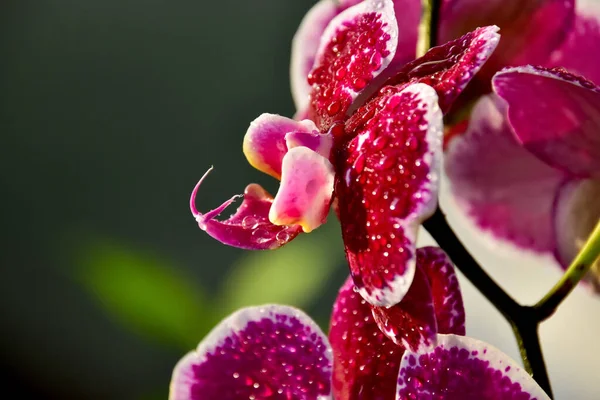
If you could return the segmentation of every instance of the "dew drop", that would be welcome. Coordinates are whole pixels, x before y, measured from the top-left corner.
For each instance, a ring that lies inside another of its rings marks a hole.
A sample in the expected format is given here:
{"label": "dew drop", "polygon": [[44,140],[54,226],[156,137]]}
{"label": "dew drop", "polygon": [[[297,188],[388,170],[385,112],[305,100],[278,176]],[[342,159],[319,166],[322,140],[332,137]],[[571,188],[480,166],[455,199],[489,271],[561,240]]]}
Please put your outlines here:
{"label": "dew drop", "polygon": [[242,223],[242,227],[246,229],[254,229],[258,227],[259,224],[258,219],[252,216],[247,216],[243,218]]}
{"label": "dew drop", "polygon": [[276,239],[278,242],[283,244],[284,243],[288,242],[290,238],[290,235],[285,231],[281,231],[276,234]]}

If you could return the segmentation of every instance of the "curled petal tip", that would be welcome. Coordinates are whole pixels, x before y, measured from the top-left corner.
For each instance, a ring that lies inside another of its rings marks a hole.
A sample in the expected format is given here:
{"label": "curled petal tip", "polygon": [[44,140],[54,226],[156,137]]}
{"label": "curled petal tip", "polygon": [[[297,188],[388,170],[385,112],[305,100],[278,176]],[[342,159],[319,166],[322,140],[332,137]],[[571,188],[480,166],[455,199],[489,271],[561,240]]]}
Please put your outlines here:
{"label": "curled petal tip", "polygon": [[191,212],[197,220],[202,215],[197,209],[195,205],[195,201],[199,188],[205,179],[208,175],[214,168],[212,165],[204,174],[197,183],[194,188],[191,194],[190,199],[190,210]]}

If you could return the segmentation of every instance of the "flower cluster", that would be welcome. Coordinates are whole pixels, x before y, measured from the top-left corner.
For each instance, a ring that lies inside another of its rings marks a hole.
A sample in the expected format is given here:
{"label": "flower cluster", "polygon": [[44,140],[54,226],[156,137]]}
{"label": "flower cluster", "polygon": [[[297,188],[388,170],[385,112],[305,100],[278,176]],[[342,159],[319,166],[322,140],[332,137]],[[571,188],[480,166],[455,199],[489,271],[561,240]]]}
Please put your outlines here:
{"label": "flower cluster", "polygon": [[[553,253],[562,266],[568,264],[600,215],[599,202],[585,202],[600,192],[600,88],[575,73],[599,74],[595,58],[583,63],[573,57],[591,36],[600,34],[598,22],[568,0],[514,1],[443,0],[437,46],[418,59],[415,53],[421,9],[421,0],[320,0],[305,17],[293,41],[291,73],[292,91],[297,108],[295,119],[265,113],[252,122],[244,138],[243,149],[249,164],[281,181],[275,198],[257,184],[248,185],[236,213],[226,220],[216,219],[239,195],[206,214],[198,211],[194,203],[206,173],[192,192],[190,208],[201,229],[224,244],[247,249],[275,249],[323,224],[332,206],[339,218],[350,274],[334,305],[328,338],[301,310],[272,305],[242,309],[224,320],[175,367],[170,399],[400,399],[549,399],[535,381],[511,359],[491,346],[465,336],[463,304],[453,264],[440,248],[416,246],[419,225],[436,211],[444,144],[443,115],[454,121],[470,116],[447,131],[445,168],[457,200],[482,228],[522,246]],[[499,37],[497,24],[502,27],[503,41]]]}

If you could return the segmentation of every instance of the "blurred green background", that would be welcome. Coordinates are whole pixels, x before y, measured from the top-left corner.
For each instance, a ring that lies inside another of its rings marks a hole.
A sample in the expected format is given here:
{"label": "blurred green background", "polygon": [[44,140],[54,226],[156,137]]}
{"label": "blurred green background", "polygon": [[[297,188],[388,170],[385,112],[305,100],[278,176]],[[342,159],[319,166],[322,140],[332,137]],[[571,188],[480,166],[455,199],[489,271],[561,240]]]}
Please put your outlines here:
{"label": "blurred green background", "polygon": [[331,303],[346,273],[336,225],[318,231],[275,253],[249,253],[219,245],[198,229],[186,206],[192,186],[211,164],[216,167],[198,197],[198,207],[206,211],[243,189],[248,182],[260,182],[274,193],[278,183],[248,166],[241,151],[241,140],[250,121],[263,112],[293,115],[288,74],[291,38],[312,0],[205,1],[173,0],[5,0],[0,3],[0,130],[3,139],[0,147],[1,223],[3,234],[1,253],[0,308],[2,335],[0,342],[0,388],[13,396],[70,399],[166,399],[171,370],[179,358],[196,344],[216,321],[240,305],[279,301],[302,306],[322,324],[326,325]]}

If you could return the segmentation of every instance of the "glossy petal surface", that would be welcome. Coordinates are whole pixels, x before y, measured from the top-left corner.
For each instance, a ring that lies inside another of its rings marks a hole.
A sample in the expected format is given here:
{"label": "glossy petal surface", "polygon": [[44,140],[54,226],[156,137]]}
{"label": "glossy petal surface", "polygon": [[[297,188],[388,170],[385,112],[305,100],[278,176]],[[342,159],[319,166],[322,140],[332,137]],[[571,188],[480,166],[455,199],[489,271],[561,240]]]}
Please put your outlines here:
{"label": "glossy petal surface", "polygon": [[201,178],[193,191],[190,200],[190,208],[201,229],[207,232],[210,236],[223,243],[235,247],[253,250],[275,249],[282,246],[297,236],[301,230],[301,226],[278,226],[271,223],[268,218],[273,199],[262,187],[256,184],[251,184],[247,186],[243,195],[244,199],[234,215],[223,221],[214,219],[219,215],[241,195],[236,195],[215,209],[203,214],[198,211],[195,206],[195,198],[200,186],[212,168]]}
{"label": "glossy petal surface", "polygon": [[222,399],[227,400],[252,399],[331,399],[331,387],[332,355],[327,338],[316,324],[304,313],[291,307],[269,305],[242,309],[222,321],[200,344],[197,349],[184,357],[175,368],[171,384],[170,400]]}
{"label": "glossy petal surface", "polygon": [[504,70],[494,76],[493,83],[494,89],[498,95],[507,101],[509,121],[520,142],[541,160],[570,174],[581,177],[600,176],[600,90],[588,81],[575,75],[570,74],[563,70],[549,70],[533,67],[517,67]]}
{"label": "glossy petal surface", "polygon": [[276,225],[300,225],[305,232],[309,232],[321,225],[325,221],[330,206],[334,183],[334,168],[328,159],[306,147],[301,146],[293,148],[285,155],[282,165],[282,176],[281,185],[269,212],[269,220]]}
{"label": "glossy petal surface", "polygon": [[321,132],[327,131],[335,121],[345,118],[346,112],[360,91],[391,62],[395,54],[397,42],[398,28],[394,15],[392,0],[366,0],[337,15],[325,30],[317,54],[315,64],[308,77],[308,82],[311,86],[311,98],[308,116],[315,121]]}
{"label": "glossy petal surface", "polygon": [[373,316],[381,331],[396,344],[415,350],[421,346],[432,344],[435,339],[437,331],[437,326],[432,295],[426,276],[419,266],[419,258],[417,255],[417,266],[411,287],[401,302],[391,307],[372,307]]}
{"label": "glossy petal surface", "polygon": [[286,143],[286,134],[291,132],[304,133],[311,133],[317,129],[313,122],[309,120],[297,121],[278,115],[264,113],[252,122],[244,138],[243,147],[243,151],[250,164],[257,169],[279,179],[281,175],[281,166],[282,160],[288,149]]}
{"label": "glossy petal surface", "polygon": [[437,102],[437,96],[432,88],[423,84],[414,84],[399,93],[374,99],[373,112],[365,115],[361,123],[355,123],[350,143],[336,155],[336,194],[339,199],[339,214],[347,258],[355,284],[363,297],[373,305],[391,306],[402,300],[412,282],[415,268],[415,242],[420,223],[432,213],[436,206],[441,152],[442,118]]}
{"label": "glossy petal surface", "polygon": [[449,144],[445,156],[445,170],[450,180],[452,192],[458,203],[474,220],[477,225],[497,237],[508,240],[519,246],[542,252],[552,250],[554,246],[552,218],[553,201],[556,192],[565,178],[564,174],[542,162],[518,143],[507,121],[506,104],[500,99],[492,95],[482,98],[475,107],[466,133],[453,139]]}
{"label": "glossy petal surface", "polygon": [[325,29],[334,17],[347,8],[360,2],[362,0],[320,0],[310,9],[301,22],[299,27],[292,41],[292,52],[290,68],[291,86],[293,98],[297,109],[301,115],[307,108],[309,102],[310,86],[307,80],[308,75],[313,67],[316,55],[321,38]]}
{"label": "glossy petal surface", "polygon": [[[600,219],[600,180],[584,179],[586,180],[574,180],[569,182],[562,187],[555,203],[554,224],[556,239],[556,251],[555,256],[563,267],[567,267],[575,257]],[[600,259],[592,267],[585,279],[597,293],[600,293]]]}
{"label": "glossy petal surface", "polygon": [[422,349],[417,352],[407,351],[403,356],[399,374],[396,400],[413,399],[431,399],[442,398],[446,400],[546,400],[550,399],[530,376],[509,357],[497,349],[483,342],[468,337],[453,335],[438,335],[438,343],[435,347]]}
{"label": "glossy petal surface", "polygon": [[394,77],[387,81],[385,87],[379,92],[383,94],[400,91],[407,84],[421,82],[433,87],[439,96],[439,104],[443,112],[447,112],[453,102],[494,51],[498,43],[500,35],[496,26],[482,27],[466,34],[460,38],[431,49],[422,57],[404,66]]}
{"label": "glossy petal surface", "polygon": [[334,358],[333,389],[335,399],[392,399],[394,396],[399,367],[404,348],[395,344],[380,331],[372,316],[370,305],[355,291],[352,279],[348,278],[340,290],[333,309],[329,337],[332,346]]}
{"label": "glossy petal surface", "polygon": [[417,262],[418,266],[424,273],[430,286],[437,324],[437,332],[443,334],[450,334],[465,335],[465,311],[458,280],[455,272],[455,268],[451,260],[441,248],[429,246],[417,249]]}
{"label": "glossy petal surface", "polygon": [[442,7],[439,41],[443,43],[456,38],[478,27],[489,25],[496,25],[501,28],[502,40],[482,73],[481,79],[488,80],[494,72],[504,67],[527,64],[541,64],[547,62],[552,51],[556,49],[562,42],[572,26],[574,17],[574,0],[444,0]]}

